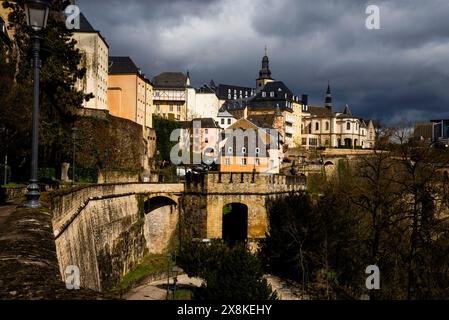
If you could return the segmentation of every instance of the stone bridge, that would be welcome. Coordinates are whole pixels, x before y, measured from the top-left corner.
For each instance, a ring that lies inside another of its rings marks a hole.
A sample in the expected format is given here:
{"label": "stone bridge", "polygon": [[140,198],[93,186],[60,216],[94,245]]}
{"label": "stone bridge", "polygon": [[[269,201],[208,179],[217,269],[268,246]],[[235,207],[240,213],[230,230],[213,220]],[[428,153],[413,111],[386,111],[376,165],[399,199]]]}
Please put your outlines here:
{"label": "stone bridge", "polygon": [[52,205],[53,217],[52,221],[60,270],[63,277],[67,266],[75,265],[80,269],[81,281],[81,286],[100,291],[117,285],[121,277],[125,274],[148,253],[158,253],[164,251],[173,240],[179,216],[179,200],[184,191],[184,184],[132,184],[123,184],[99,185],[54,194],[52,198]]}
{"label": "stone bridge", "polygon": [[[267,206],[270,200],[292,193],[305,190],[305,181],[300,177],[276,175],[254,175],[250,173],[210,173],[206,175],[196,175],[186,181],[185,193],[183,199],[185,228],[191,238],[227,239],[237,237],[233,240],[256,240],[264,237],[268,228]],[[236,228],[241,229],[240,234],[235,234],[231,231]]]}
{"label": "stone bridge", "polygon": [[271,199],[284,196],[289,193],[304,190],[305,182],[298,177],[240,174],[210,174],[196,175],[181,183],[166,184],[146,183],[112,184],[91,186],[72,190],[56,192],[52,197],[52,222],[60,271],[64,279],[67,266],[77,266],[80,270],[81,286],[100,291],[116,286],[122,277],[146,255],[163,253],[176,246],[181,237],[196,238],[222,238],[228,241],[254,240],[264,237],[268,227],[267,204]]}

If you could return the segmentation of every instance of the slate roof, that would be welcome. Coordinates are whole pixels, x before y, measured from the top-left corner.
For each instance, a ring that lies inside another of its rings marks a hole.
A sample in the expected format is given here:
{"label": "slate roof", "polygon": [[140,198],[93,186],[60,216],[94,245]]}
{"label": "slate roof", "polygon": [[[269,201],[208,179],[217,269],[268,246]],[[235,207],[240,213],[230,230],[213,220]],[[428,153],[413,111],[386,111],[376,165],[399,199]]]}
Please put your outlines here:
{"label": "slate roof", "polygon": [[230,113],[228,111],[224,110],[225,111],[221,111],[218,113],[218,117],[221,117],[219,118],[223,117],[227,118],[231,117],[233,118],[234,116]]}
{"label": "slate roof", "polygon": [[349,106],[349,105],[346,104],[344,110],[343,109],[343,114],[347,115],[352,116],[352,112]]}
{"label": "slate roof", "polygon": [[86,17],[82,12],[80,15],[80,29],[76,31],[83,32],[97,32],[99,31],[95,30]]}
{"label": "slate roof", "polygon": [[197,121],[201,123],[201,128],[205,128],[210,129],[212,128],[217,129],[221,129],[216,123],[214,119],[210,118],[197,118],[190,121],[185,121],[179,122],[181,128],[185,129],[189,129],[193,128],[193,121]]}
{"label": "slate roof", "polygon": [[294,96],[291,90],[281,81],[275,81],[266,84],[261,90],[257,92],[256,96],[251,98],[249,101],[249,104],[252,109],[258,108],[263,109],[274,109],[279,108],[282,110],[287,110],[291,112],[293,111],[292,103]]}
{"label": "slate roof", "polygon": [[[255,90],[254,88],[237,86],[232,85],[220,84],[219,85],[216,92],[217,95],[220,100],[234,100],[234,91],[236,91],[237,99],[240,99],[240,91],[242,91],[242,98],[245,98],[247,92],[247,96],[250,97]],[[231,90],[231,99],[229,99],[229,90]]]}
{"label": "slate roof", "polygon": [[248,99],[240,99],[236,100],[232,100],[225,102],[220,110],[220,112],[225,111],[242,110],[245,109],[248,105]]}
{"label": "slate roof", "polygon": [[291,103],[287,100],[249,100],[249,105],[251,109],[266,109],[275,110],[279,108],[279,110],[286,110],[290,112],[293,112],[293,107]]}
{"label": "slate roof", "polygon": [[313,106],[309,106],[308,109],[308,111],[311,115],[319,117],[331,117],[334,115],[331,110],[328,109],[324,107]]}
{"label": "slate roof", "polygon": [[197,119],[193,119],[193,121],[200,121],[201,123],[201,128],[215,128],[219,129],[220,127],[218,126],[213,118],[195,118]]}
{"label": "slate roof", "polygon": [[163,88],[186,88],[187,86],[187,81],[188,77],[184,73],[178,72],[163,72],[165,73],[161,73],[153,78],[153,81],[154,87]]}
{"label": "slate roof", "polygon": [[[281,81],[273,81],[275,82],[270,82],[265,85],[257,94],[254,100],[254,101],[261,100],[292,100],[293,98],[293,94],[291,90]],[[266,97],[262,97],[262,92],[266,92]],[[275,93],[273,97],[272,98],[271,93]]]}
{"label": "slate roof", "polygon": [[211,85],[204,84],[201,88],[197,89],[196,90],[197,93],[201,93],[214,94],[216,93],[216,89],[210,86]]}
{"label": "slate roof", "polygon": [[255,124],[257,126],[261,128],[273,128],[274,123],[275,119],[275,115],[273,114],[267,114],[263,115],[253,115],[248,118],[248,120]]}
{"label": "slate roof", "polygon": [[139,68],[138,68],[130,57],[109,57],[109,74],[137,74],[141,75],[141,72]]}
{"label": "slate roof", "polygon": [[107,42],[103,36],[101,35],[100,31],[95,29],[91,24],[83,13],[81,13],[79,17],[80,17],[80,27],[79,29],[74,31],[74,32],[87,33],[97,33],[105,43],[108,48],[109,48],[109,46]]}

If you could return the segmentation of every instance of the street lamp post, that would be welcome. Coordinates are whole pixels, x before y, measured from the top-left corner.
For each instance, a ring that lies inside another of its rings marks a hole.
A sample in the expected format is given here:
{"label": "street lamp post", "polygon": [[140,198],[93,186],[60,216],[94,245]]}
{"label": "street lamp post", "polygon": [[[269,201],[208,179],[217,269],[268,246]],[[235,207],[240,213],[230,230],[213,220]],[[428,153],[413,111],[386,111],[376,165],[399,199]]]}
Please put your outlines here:
{"label": "street lamp post", "polygon": [[179,267],[175,266],[171,270],[174,275],[173,284],[173,300],[176,300],[176,288],[178,280]]}
{"label": "street lamp post", "polygon": [[169,300],[170,286],[170,276],[171,258],[172,257],[171,253],[167,253],[166,255],[167,259],[167,287],[166,296],[166,300]]}
{"label": "street lamp post", "polygon": [[74,127],[71,129],[72,133],[73,145],[72,168],[72,185],[75,186],[76,168],[75,170],[76,162],[75,163],[76,156],[76,135],[79,130],[78,128]]}
{"label": "street lamp post", "polygon": [[40,191],[38,181],[38,154],[39,132],[39,92],[41,60],[40,59],[40,43],[41,39],[36,33],[46,28],[50,8],[50,4],[48,1],[38,0],[30,0],[25,3],[25,10],[27,18],[27,25],[33,30],[32,43],[32,50],[34,73],[34,93],[32,119],[32,148],[31,171],[31,175],[29,184],[27,188],[28,191],[26,195],[27,200],[25,204],[25,208],[41,208],[41,205],[39,201],[40,195]]}

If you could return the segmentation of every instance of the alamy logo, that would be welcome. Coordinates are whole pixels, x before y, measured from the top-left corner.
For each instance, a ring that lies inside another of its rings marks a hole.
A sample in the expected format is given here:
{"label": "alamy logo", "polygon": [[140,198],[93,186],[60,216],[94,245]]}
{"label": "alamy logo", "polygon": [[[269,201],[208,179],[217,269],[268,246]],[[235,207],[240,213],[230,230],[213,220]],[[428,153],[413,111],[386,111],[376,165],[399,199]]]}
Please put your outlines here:
{"label": "alamy logo", "polygon": [[275,158],[278,158],[279,146],[279,134],[277,130],[273,129],[226,129],[221,132],[217,131],[211,135],[211,129],[201,128],[201,121],[193,121],[191,129],[177,129],[172,132],[169,140],[173,142],[179,142],[171,149],[170,156],[171,162],[176,165],[199,165],[204,164],[208,165],[217,164],[222,164],[223,159],[239,161],[241,165],[258,166],[261,172],[267,172],[272,169],[276,164]]}
{"label": "alamy logo", "polygon": [[76,266],[71,265],[66,267],[65,272],[66,278],[65,282],[67,290],[79,290],[80,288],[80,271],[78,267]]}
{"label": "alamy logo", "polygon": [[367,29],[370,30],[379,30],[380,28],[380,8],[376,5],[368,5],[365,12],[368,16],[365,23]]}
{"label": "alamy logo", "polygon": [[370,274],[370,275],[366,280],[366,288],[369,290],[379,290],[380,288],[380,271],[377,265],[371,265],[366,268],[365,274]]}
{"label": "alamy logo", "polygon": [[67,29],[72,30],[79,30],[80,28],[80,10],[78,6],[76,5],[68,5],[64,11],[64,13],[66,16],[66,25]]}

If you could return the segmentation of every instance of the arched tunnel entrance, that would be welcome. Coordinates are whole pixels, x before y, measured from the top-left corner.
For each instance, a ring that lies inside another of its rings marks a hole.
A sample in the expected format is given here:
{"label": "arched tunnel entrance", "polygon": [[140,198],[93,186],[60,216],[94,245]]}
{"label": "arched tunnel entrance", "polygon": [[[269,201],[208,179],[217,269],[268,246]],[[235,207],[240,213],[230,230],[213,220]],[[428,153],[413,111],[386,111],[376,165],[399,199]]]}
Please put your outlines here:
{"label": "arched tunnel entrance", "polygon": [[222,237],[222,238],[227,244],[232,245],[245,242],[248,236],[248,208],[246,205],[239,203],[231,203],[223,207]]}
{"label": "arched tunnel entrance", "polygon": [[144,206],[144,210],[145,214],[147,214],[157,209],[167,206],[176,206],[177,204],[175,201],[169,198],[160,196],[159,196],[151,198],[145,201]]}
{"label": "arched tunnel entrance", "polygon": [[144,213],[144,224],[143,229],[147,247],[150,254],[161,254],[169,247],[174,239],[178,238],[177,232],[178,218],[177,202],[167,197],[161,196],[156,196],[145,201],[143,205]]}

